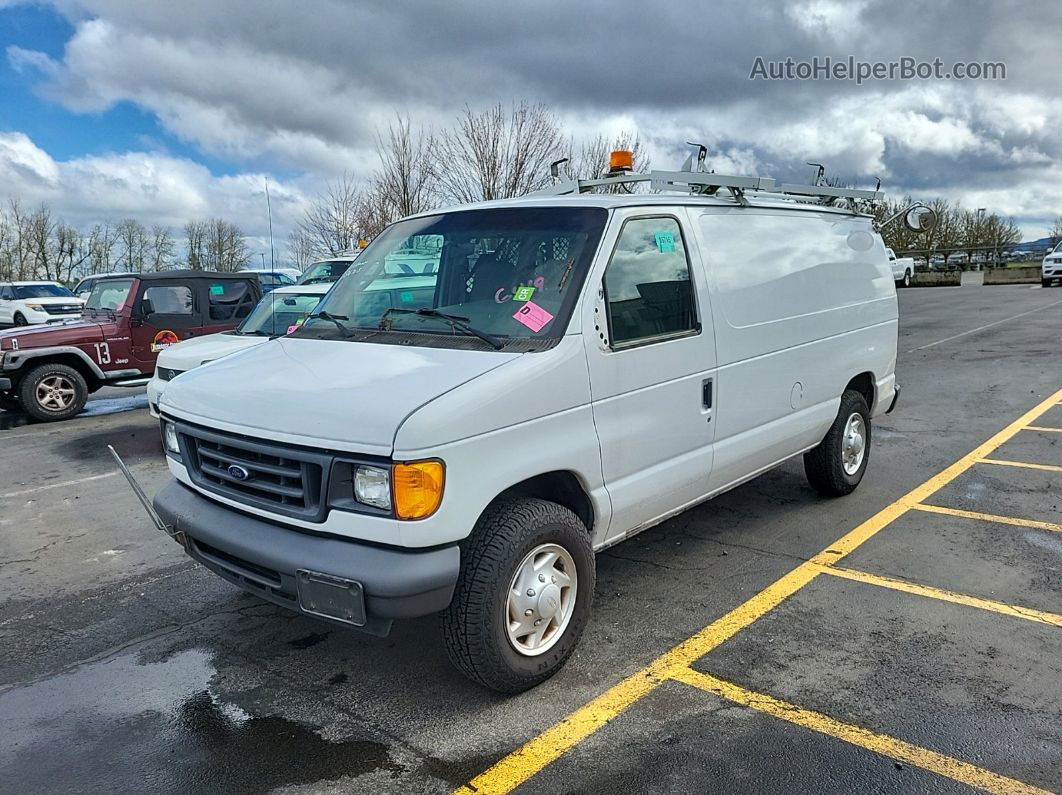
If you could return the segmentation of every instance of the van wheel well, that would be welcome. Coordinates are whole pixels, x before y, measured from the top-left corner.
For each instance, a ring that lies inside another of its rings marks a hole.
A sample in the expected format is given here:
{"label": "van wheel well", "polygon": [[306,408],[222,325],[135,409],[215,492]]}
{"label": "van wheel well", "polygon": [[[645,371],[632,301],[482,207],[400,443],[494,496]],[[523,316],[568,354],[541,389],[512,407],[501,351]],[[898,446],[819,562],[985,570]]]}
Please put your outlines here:
{"label": "van wheel well", "polygon": [[860,393],[866,401],[868,408],[873,410],[875,403],[875,382],[872,374],[867,371],[856,376],[850,380],[844,390],[854,390]]}
{"label": "van wheel well", "polygon": [[592,530],[594,523],[594,512],[592,503],[575,474],[569,471],[555,471],[535,476],[510,487],[497,496],[492,503],[503,499],[529,497],[544,499],[566,507],[576,514],[588,531]]}

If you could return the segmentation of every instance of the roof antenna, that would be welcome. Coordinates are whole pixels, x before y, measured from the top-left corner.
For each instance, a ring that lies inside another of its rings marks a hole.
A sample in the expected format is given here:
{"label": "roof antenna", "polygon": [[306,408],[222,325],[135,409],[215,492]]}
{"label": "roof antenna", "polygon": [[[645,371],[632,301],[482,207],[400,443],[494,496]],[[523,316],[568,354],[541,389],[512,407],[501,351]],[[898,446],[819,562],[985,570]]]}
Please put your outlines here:
{"label": "roof antenna", "polygon": [[818,187],[823,185],[823,178],[825,174],[825,168],[823,164],[808,161],[806,164],[817,168],[816,175],[810,183],[813,186]]}
{"label": "roof antenna", "polygon": [[689,155],[683,164],[680,170],[688,172],[696,171],[702,173],[707,171],[705,164],[708,148],[703,144],[687,141],[686,144],[698,148],[697,154],[696,169],[693,168],[693,152]]}
{"label": "roof antenna", "polygon": [[560,172],[560,166],[565,163],[568,162],[569,158],[563,158],[550,163],[550,171],[552,182],[555,185],[561,181]]}

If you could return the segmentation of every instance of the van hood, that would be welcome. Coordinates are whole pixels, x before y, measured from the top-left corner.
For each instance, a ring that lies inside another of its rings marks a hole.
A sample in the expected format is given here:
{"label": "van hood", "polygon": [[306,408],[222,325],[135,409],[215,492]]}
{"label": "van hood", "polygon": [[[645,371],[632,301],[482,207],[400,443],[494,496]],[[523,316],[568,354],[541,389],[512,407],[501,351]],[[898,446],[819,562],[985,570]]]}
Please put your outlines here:
{"label": "van hood", "polygon": [[201,365],[243,350],[269,342],[269,337],[220,333],[185,340],[162,351],[157,360],[157,366],[183,371],[193,369]]}
{"label": "van hood", "polygon": [[402,422],[419,407],[467,382],[522,356],[518,353],[414,347],[343,341],[279,338],[251,350],[186,373],[169,383],[159,405],[164,413],[213,428],[292,444],[386,456],[391,454],[395,435]]}

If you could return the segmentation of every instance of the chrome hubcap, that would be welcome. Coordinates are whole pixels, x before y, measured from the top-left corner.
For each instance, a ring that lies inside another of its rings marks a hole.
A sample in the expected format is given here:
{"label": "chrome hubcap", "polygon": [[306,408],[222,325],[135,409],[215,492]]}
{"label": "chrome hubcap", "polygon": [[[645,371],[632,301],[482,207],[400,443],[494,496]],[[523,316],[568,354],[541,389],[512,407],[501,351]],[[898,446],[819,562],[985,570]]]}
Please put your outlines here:
{"label": "chrome hubcap", "polygon": [[73,404],[76,393],[73,384],[66,378],[62,376],[51,376],[44,379],[37,385],[36,392],[37,403],[43,408],[52,411],[60,411],[64,410]]}
{"label": "chrome hubcap", "polygon": [[560,545],[550,543],[541,545],[530,551],[519,565],[511,582],[507,600],[507,631],[510,644],[519,653],[526,656],[537,656],[551,649],[564,633],[572,615],[576,599],[578,583],[574,558]]}
{"label": "chrome hubcap", "polygon": [[858,472],[864,460],[866,449],[866,426],[862,415],[856,411],[847,420],[842,443],[842,462],[845,472],[851,476]]}

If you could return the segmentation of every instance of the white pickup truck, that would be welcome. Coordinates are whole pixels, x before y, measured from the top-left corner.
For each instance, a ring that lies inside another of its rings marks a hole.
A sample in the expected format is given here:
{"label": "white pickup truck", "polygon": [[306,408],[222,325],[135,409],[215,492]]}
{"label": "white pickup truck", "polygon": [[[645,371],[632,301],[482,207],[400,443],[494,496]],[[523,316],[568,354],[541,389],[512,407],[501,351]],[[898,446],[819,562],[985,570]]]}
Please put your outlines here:
{"label": "white pickup truck", "polygon": [[897,258],[892,248],[886,248],[887,253],[894,280],[899,285],[906,287],[911,286],[914,270],[914,261],[912,257]]}

